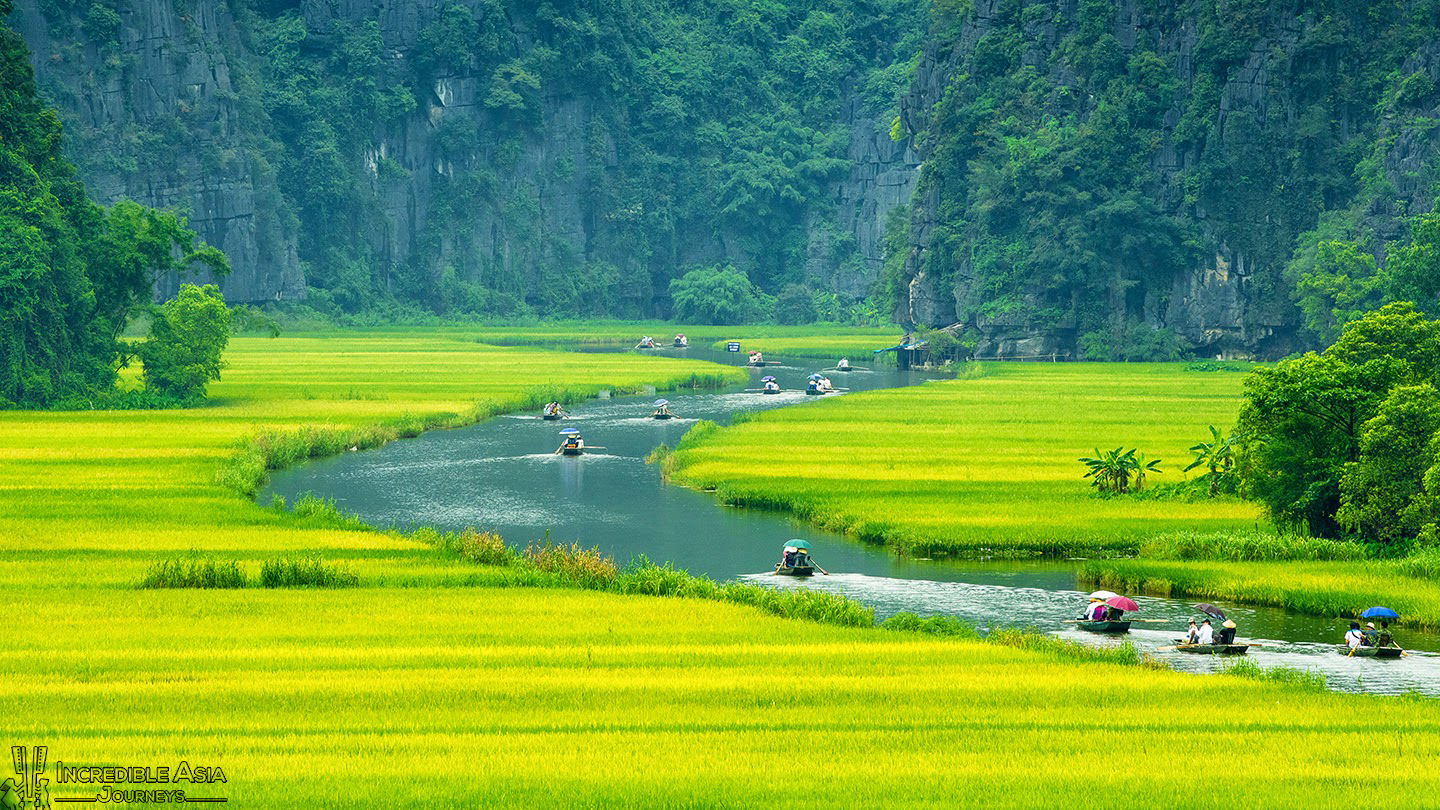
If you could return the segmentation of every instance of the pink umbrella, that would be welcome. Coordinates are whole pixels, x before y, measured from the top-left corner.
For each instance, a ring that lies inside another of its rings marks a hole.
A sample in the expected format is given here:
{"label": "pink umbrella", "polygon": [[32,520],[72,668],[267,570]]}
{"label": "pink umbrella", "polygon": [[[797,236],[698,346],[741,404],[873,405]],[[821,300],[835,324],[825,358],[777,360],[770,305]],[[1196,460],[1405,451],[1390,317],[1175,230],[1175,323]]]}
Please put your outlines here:
{"label": "pink umbrella", "polygon": [[1139,607],[1137,603],[1127,597],[1121,596],[1115,596],[1105,601],[1106,605],[1120,610],[1129,612],[1138,611]]}

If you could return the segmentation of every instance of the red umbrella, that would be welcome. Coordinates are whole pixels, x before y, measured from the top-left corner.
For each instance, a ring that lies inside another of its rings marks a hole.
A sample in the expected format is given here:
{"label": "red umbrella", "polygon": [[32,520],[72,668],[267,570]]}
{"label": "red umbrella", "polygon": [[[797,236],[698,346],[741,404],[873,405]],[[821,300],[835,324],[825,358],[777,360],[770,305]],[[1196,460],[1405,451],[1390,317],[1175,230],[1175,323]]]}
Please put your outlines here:
{"label": "red umbrella", "polygon": [[1115,596],[1105,601],[1105,605],[1124,611],[1138,611],[1139,605],[1129,598],[1122,596]]}

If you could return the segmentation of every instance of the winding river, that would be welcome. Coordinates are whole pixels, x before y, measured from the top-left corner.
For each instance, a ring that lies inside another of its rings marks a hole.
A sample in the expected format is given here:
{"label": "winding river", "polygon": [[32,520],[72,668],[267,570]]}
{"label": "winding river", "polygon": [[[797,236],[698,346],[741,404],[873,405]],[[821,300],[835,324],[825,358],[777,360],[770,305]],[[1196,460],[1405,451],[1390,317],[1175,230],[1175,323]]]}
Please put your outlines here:
{"label": "winding river", "polygon": [[[622,563],[639,555],[717,579],[751,580],[780,587],[812,587],[840,592],[874,607],[881,617],[901,611],[952,616],[986,627],[1024,626],[1097,646],[1130,642],[1183,671],[1209,672],[1226,665],[1220,659],[1156,650],[1171,643],[1194,613],[1188,601],[1140,596],[1141,617],[1166,623],[1136,623],[1127,637],[1096,636],[1066,623],[1086,600],[1077,589],[1074,562],[966,562],[914,560],[803,525],[780,514],[727,507],[708,494],[662,484],[656,468],[643,460],[660,443],[674,444],[700,418],[726,423],[735,413],[787,406],[810,407],[820,398],[803,394],[804,379],[834,362],[789,359],[773,363],[752,370],[749,384],[728,389],[663,393],[678,418],[665,421],[650,418],[656,397],[602,397],[573,407],[564,422],[543,421],[533,414],[514,414],[462,429],[433,432],[373,450],[334,457],[276,474],[261,500],[276,492],[291,500],[308,492],[329,498],[372,525],[401,528],[423,524],[451,530],[471,526],[499,532],[513,546],[541,539],[599,547]],[[1269,608],[1225,605],[1244,639],[1256,642],[1249,656],[1262,666],[1283,666],[1324,673],[1331,689],[1391,694],[1415,691],[1440,697],[1440,637],[1399,628],[1398,639],[1413,655],[1393,662],[1346,658],[1334,651],[1347,623]],[[851,372],[827,371],[834,384],[852,391],[919,385],[943,375],[857,363]],[[816,560],[832,574],[802,581],[770,575],[784,540],[795,536],[811,542]],[[581,429],[588,445],[603,448],[579,457],[554,456],[561,428]],[[655,351],[743,366],[745,356],[697,348]],[[773,374],[785,391],[778,395],[760,395],[760,377]]]}

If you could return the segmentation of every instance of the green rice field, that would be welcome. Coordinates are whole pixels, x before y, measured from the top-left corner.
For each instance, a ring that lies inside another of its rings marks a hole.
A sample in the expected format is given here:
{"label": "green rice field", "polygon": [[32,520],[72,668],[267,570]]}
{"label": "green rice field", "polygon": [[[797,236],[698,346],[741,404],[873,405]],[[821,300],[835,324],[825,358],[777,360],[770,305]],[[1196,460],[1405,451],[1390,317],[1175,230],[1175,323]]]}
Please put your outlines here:
{"label": "green rice field", "polygon": [[[1440,704],[1425,699],[1352,696],[1248,676],[1199,677],[971,640],[776,618],[747,607],[702,600],[522,586],[504,570],[464,563],[415,540],[257,506],[236,493],[226,473],[253,437],[328,431],[370,436],[457,424],[554,394],[722,381],[732,372],[693,362],[626,355],[584,355],[479,345],[469,333],[395,332],[236,339],[209,408],[153,412],[0,413],[0,588],[9,620],[0,636],[0,708],[10,745],[42,745],[66,765],[220,766],[225,783],[181,785],[189,797],[225,796],[233,806],[382,807],[868,807],[989,806],[1352,807],[1425,807],[1440,788]],[[152,562],[195,554],[240,561],[253,575],[259,560],[300,553],[346,563],[359,577],[359,587],[343,589],[142,590],[136,586]],[[1183,387],[1169,369],[1136,367],[1140,380],[1103,400],[1111,405],[1161,386]],[[943,398],[965,384],[1003,385],[1003,368],[985,379],[920,388],[921,411],[957,407]],[[720,435],[721,440],[799,415],[853,406],[843,399],[774,414]],[[1153,431],[1157,450],[1191,440],[1187,430]],[[1202,416],[1223,410],[1217,393],[1186,400]],[[1211,513],[1198,517],[1220,527],[1254,517]],[[1049,423],[1016,391],[1037,431]],[[1057,370],[1043,370],[1051,387],[1074,384]],[[51,783],[51,797],[82,795]],[[1087,504],[1083,489],[1063,503]]]}
{"label": "green rice field", "polygon": [[673,456],[671,475],[687,485],[715,489],[726,502],[790,510],[815,523],[920,556],[966,554],[1082,553],[1132,551],[1150,534],[1175,530],[1228,531],[1253,528],[1261,519],[1256,507],[1232,498],[1197,501],[1094,497],[1078,458],[1123,444],[1163,460],[1161,475],[1151,476],[1150,485],[1183,480],[1182,470],[1193,457],[1186,449],[1208,435],[1208,425],[1231,426],[1239,407],[1241,374],[1189,372],[1176,364],[989,364],[980,377],[833,398],[769,413],[735,427],[689,436]]}

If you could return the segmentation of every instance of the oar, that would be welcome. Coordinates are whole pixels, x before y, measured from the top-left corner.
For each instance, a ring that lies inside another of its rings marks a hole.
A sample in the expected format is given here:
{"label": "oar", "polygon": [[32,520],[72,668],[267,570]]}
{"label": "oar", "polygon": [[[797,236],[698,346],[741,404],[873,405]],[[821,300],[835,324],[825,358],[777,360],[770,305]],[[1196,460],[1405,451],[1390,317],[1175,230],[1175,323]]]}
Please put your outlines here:
{"label": "oar", "polygon": [[812,561],[812,565],[817,569],[821,571],[821,573],[828,576],[829,572],[824,569],[817,564]]}

